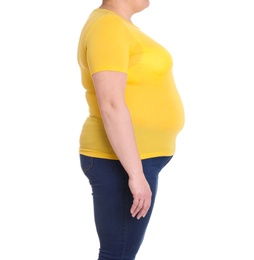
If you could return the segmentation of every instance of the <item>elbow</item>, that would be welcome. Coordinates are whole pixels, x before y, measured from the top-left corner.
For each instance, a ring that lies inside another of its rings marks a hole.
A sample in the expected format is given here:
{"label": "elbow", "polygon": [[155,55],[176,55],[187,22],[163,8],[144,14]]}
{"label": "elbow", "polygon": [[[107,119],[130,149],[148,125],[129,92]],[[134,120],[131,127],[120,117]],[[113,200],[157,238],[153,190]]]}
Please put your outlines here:
{"label": "elbow", "polygon": [[118,115],[123,113],[127,108],[125,104],[121,104],[114,102],[111,102],[102,104],[99,105],[101,116],[103,119],[112,117],[116,117]]}

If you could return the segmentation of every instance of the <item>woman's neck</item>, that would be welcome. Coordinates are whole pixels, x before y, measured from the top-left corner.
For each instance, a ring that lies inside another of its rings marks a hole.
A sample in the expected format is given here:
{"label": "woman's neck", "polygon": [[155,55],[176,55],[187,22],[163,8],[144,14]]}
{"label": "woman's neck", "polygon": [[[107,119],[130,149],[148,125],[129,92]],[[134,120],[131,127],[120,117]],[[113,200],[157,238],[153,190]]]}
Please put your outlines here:
{"label": "woman's neck", "polygon": [[109,1],[104,3],[98,8],[105,9],[106,9],[114,12],[125,19],[131,22],[131,18],[133,14],[128,8],[128,7],[123,4],[119,3],[116,3],[114,2]]}

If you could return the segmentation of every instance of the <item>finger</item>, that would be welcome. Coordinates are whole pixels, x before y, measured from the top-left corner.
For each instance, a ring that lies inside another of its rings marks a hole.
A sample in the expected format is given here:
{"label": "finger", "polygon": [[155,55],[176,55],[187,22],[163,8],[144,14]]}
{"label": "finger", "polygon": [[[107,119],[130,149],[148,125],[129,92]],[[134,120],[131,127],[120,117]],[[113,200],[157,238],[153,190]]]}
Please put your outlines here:
{"label": "finger", "polygon": [[139,199],[135,198],[134,198],[132,206],[130,211],[132,215],[134,212],[135,212],[137,207],[138,207],[139,203]]}
{"label": "finger", "polygon": [[143,204],[140,200],[138,204],[135,204],[134,208],[133,206],[132,216],[134,217],[139,213],[143,206]]}
{"label": "finger", "polygon": [[134,199],[132,208],[131,213],[133,218],[134,217],[140,212],[143,207],[144,203],[144,201],[140,200]]}
{"label": "finger", "polygon": [[147,202],[149,201],[145,201],[143,206],[141,210],[138,212],[137,219],[140,219],[142,217],[144,218],[149,210],[150,209],[151,201]]}

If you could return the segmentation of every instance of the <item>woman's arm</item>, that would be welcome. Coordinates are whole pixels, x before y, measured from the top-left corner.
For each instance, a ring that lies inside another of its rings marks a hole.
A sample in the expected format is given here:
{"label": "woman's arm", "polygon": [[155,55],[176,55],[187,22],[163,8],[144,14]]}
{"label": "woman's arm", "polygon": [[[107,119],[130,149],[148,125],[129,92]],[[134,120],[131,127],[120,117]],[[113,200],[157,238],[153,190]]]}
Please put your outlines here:
{"label": "woman's arm", "polygon": [[143,172],[141,160],[138,153],[130,114],[125,102],[124,94],[126,85],[127,75],[121,72],[105,71],[95,73],[92,77],[102,118],[107,136],[115,153],[129,176],[129,187],[133,195],[134,200],[131,209],[131,213],[133,217],[137,217],[138,219],[145,216],[150,207],[152,194],[148,182],[147,182]]}

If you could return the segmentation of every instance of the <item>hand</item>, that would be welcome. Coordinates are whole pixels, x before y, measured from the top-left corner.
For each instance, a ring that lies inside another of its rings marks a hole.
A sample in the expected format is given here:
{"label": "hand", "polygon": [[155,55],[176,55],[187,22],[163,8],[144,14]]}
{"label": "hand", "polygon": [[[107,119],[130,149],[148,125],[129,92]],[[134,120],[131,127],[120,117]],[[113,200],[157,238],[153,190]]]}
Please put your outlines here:
{"label": "hand", "polygon": [[151,201],[152,193],[149,185],[144,175],[138,175],[140,176],[129,177],[129,187],[131,192],[133,196],[133,202],[132,206],[130,210],[132,217],[137,217],[137,219],[140,219],[141,217],[145,217],[151,205]]}

